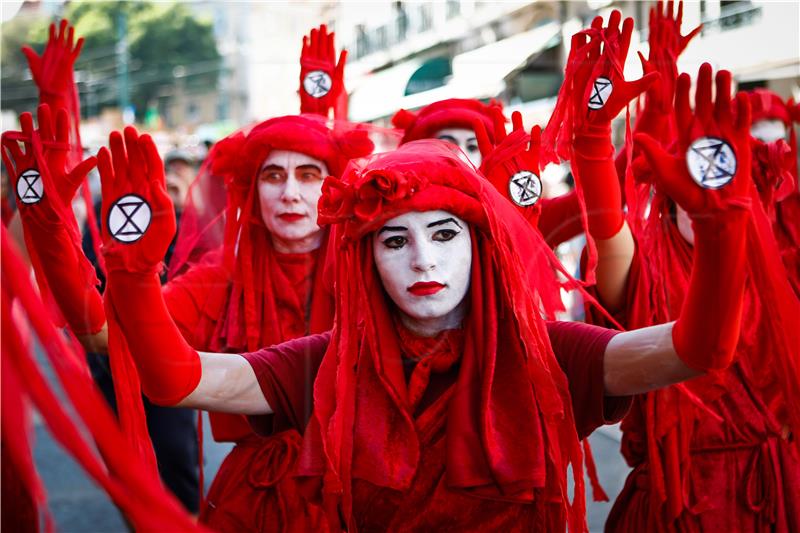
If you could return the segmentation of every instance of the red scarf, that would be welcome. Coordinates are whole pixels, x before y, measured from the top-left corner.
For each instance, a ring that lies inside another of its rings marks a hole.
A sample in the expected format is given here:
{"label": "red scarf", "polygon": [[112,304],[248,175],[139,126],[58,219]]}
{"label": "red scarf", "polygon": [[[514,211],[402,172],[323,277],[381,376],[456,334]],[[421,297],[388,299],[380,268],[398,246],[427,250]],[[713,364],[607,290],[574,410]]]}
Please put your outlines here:
{"label": "red scarf", "polygon": [[434,337],[420,337],[409,330],[395,319],[395,325],[400,345],[401,354],[404,360],[416,362],[408,381],[408,399],[412,412],[416,411],[430,381],[431,374],[440,374],[449,371],[461,357],[463,350],[464,337],[462,329],[454,329],[442,331]]}

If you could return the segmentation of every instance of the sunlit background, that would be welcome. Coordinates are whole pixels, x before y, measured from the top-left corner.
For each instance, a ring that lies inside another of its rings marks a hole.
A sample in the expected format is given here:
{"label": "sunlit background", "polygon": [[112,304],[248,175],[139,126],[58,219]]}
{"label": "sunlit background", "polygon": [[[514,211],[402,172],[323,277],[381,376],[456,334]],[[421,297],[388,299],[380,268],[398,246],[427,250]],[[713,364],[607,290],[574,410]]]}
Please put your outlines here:
{"label": "sunlit background", "polygon": [[[110,132],[130,122],[153,134],[163,155],[176,148],[195,152],[200,160],[206,147],[239,127],[271,117],[299,112],[299,60],[302,36],[323,22],[336,32],[336,46],[350,51],[346,72],[350,119],[389,126],[392,115],[400,108],[413,109],[447,98],[498,99],[508,111],[520,110],[527,126],[547,123],[561,83],[571,35],[589,24],[593,17],[618,9],[636,21],[626,75],[639,78],[642,71],[635,51],[647,52],[648,11],[654,2],[445,0],[433,2],[370,1],[316,2],[25,2],[1,0],[1,130],[16,129],[18,113],[35,109],[39,97],[20,47],[27,43],[42,52],[50,23],[66,17],[86,41],[75,67],[82,116],[81,139],[92,154],[107,141]],[[678,60],[679,70],[695,74],[702,61],[731,71],[740,89],[767,87],[786,99],[800,100],[800,1],[701,0],[685,4],[684,33],[702,23],[704,28]],[[86,480],[52,444],[37,425],[37,464],[44,477],[59,530],[70,531],[124,530],[123,522],[103,493]],[[614,427],[603,427],[591,437],[602,483],[613,500],[628,471],[619,453],[619,433]],[[569,184],[565,169],[553,166],[542,174],[550,196],[564,193]],[[584,243],[579,238],[556,251],[568,269],[574,272]],[[228,448],[206,441],[206,475],[209,481]],[[588,518],[591,531],[601,531],[610,504],[590,503]],[[564,296],[572,311],[570,318],[580,318],[581,303]],[[622,119],[615,122],[616,142],[622,141]],[[91,182],[95,195],[100,194],[96,174]]]}
{"label": "sunlit background", "polygon": [[[99,144],[111,129],[133,121],[147,129],[216,138],[245,123],[299,110],[297,94],[301,37],[313,26],[324,22],[337,33],[337,47],[350,50],[345,86],[350,94],[350,119],[385,123],[399,107],[414,108],[448,97],[496,98],[523,114],[527,123],[545,123],[555,100],[571,35],[594,17],[616,8],[636,20],[632,49],[646,50],[647,15],[651,2],[611,2],[605,1],[533,2],[450,0],[434,2],[139,2],[2,2],[2,91],[3,129],[14,123],[17,112],[34,109],[37,97],[20,46],[26,42],[41,50],[50,22],[66,16],[87,41],[75,68],[83,116],[82,137],[88,146]],[[730,69],[741,87],[765,86],[785,97],[800,97],[800,2],[706,0],[686,3],[684,28],[689,29],[702,22],[705,28],[680,58],[679,69],[692,72],[706,59],[716,67]],[[638,58],[632,52],[627,69],[632,76],[641,73]]]}

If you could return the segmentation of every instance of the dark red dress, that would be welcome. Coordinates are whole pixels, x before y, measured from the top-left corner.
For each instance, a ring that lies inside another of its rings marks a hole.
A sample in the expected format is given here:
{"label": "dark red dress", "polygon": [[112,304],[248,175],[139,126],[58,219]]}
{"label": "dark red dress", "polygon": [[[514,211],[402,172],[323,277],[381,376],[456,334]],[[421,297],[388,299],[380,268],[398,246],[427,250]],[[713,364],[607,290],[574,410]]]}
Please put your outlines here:
{"label": "dark red dress", "polygon": [[[353,512],[359,531],[505,531],[528,530],[545,525],[548,532],[563,528],[565,518],[559,515],[560,501],[552,504],[555,514],[540,497],[530,504],[483,498],[448,488],[445,454],[447,409],[458,374],[458,358],[453,358],[450,365],[431,372],[429,381],[414,413],[421,449],[421,457],[410,489],[403,492],[377,486],[356,477],[353,487]],[[603,360],[606,346],[615,332],[583,324],[553,322],[547,324],[547,330],[557,359],[567,377],[579,436],[583,438],[600,425],[620,420],[628,408],[631,399],[604,397]],[[255,427],[274,432],[288,428],[303,429],[311,416],[312,389],[307,384],[306,375],[319,367],[331,336],[324,334],[290,341],[279,346],[243,355],[253,367],[265,397],[277,414],[266,417],[250,417]],[[438,351],[428,343],[438,339],[408,340],[408,336],[400,334],[404,360],[404,371],[411,390],[418,367],[429,353]]]}

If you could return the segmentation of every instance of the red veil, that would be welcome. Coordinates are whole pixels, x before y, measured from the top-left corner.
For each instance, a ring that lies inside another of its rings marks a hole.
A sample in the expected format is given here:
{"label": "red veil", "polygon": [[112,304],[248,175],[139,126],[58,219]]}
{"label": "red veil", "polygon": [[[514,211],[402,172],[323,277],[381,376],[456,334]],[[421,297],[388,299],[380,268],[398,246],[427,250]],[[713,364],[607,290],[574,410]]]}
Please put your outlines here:
{"label": "red veil", "polygon": [[[336,317],[331,343],[320,368],[314,391],[315,411],[305,435],[298,473],[330,514],[329,524],[339,524],[339,511],[349,524],[354,524],[352,486],[355,479],[403,491],[410,487],[420,462],[420,443],[412,416],[391,311],[374,266],[370,233],[394,216],[409,211],[444,209],[471,223],[473,250],[469,316],[464,326],[465,346],[453,395],[447,410],[446,480],[449,488],[479,497],[514,502],[560,502],[559,512],[568,515],[571,531],[583,528],[584,500],[582,459],[566,379],[555,358],[541,314],[544,301],[558,297],[558,284],[551,272],[557,260],[538,233],[532,231],[517,210],[471,167],[460,160],[455,149],[440,141],[428,140],[404,144],[396,151],[351,163],[342,179],[326,178],[319,206],[320,222],[332,223],[336,254]],[[567,466],[572,465],[576,492],[572,505],[567,494]]]}

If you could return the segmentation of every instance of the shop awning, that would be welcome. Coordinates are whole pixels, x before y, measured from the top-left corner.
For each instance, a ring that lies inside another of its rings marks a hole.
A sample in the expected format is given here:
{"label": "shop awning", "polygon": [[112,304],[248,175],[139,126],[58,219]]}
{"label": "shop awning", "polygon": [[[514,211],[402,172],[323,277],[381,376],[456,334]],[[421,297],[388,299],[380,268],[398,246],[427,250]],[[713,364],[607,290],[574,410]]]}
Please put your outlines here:
{"label": "shop awning", "polygon": [[558,44],[560,40],[560,25],[556,22],[551,22],[519,34],[455,56],[452,61],[452,75],[445,85],[426,91],[406,95],[405,91],[411,78],[426,61],[418,59],[413,59],[365,77],[350,96],[350,119],[356,121],[370,121],[390,116],[400,108],[415,109],[446,98],[486,98],[495,97],[505,89],[505,80],[517,70],[523,68],[533,55]]}

